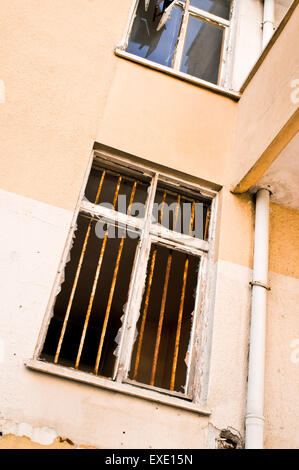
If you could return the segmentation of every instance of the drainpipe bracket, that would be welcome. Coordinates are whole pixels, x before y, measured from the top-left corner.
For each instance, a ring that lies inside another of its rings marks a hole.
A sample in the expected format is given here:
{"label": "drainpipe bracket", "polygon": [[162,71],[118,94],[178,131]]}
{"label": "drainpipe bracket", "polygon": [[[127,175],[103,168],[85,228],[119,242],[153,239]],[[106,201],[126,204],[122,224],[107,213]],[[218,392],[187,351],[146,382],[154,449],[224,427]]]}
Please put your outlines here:
{"label": "drainpipe bracket", "polygon": [[264,283],[260,281],[251,281],[248,283],[252,286],[259,286],[264,288],[269,291],[271,290],[271,287]]}
{"label": "drainpipe bracket", "polygon": [[246,416],[246,420],[249,419],[254,420],[258,420],[259,422],[263,422],[265,421],[265,417],[263,415],[252,413],[247,413]]}

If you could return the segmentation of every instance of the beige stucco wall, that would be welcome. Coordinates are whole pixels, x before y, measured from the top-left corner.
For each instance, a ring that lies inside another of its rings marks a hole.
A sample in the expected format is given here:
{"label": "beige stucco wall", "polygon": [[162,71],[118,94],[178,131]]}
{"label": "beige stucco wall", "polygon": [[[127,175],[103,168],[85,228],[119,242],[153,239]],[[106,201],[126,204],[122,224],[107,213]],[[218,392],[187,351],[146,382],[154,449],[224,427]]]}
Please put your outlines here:
{"label": "beige stucco wall", "polygon": [[270,254],[269,261],[269,267],[270,271],[287,276],[299,279],[299,238],[298,234],[299,228],[299,210],[288,207],[278,204],[272,203],[270,207],[270,239],[269,250]]}
{"label": "beige stucco wall", "polygon": [[[6,437],[0,443],[2,447],[27,446],[25,435],[38,445],[59,445],[59,436],[65,436],[77,445],[114,448],[143,447],[205,447],[215,445],[213,438],[221,428],[232,426],[244,434],[246,392],[251,270],[252,264],[254,208],[252,195],[232,195],[230,189],[235,178],[236,158],[246,160],[261,149],[269,136],[257,133],[257,144],[251,144],[250,132],[255,132],[244,118],[244,99],[238,104],[228,98],[116,57],[112,51],[124,32],[132,0],[111,0],[107,9],[105,0],[28,1],[4,0],[5,22],[0,29],[1,80],[5,83],[6,101],[1,105],[0,124],[4,138],[0,140],[1,165],[0,180],[0,202],[1,220],[5,220],[1,232],[1,274],[2,284],[0,326],[0,424]],[[210,366],[205,378],[207,405],[213,411],[210,419],[193,413],[31,371],[24,367],[24,361],[33,355],[64,247],[94,140],[166,167],[224,186],[220,192],[214,264],[215,282],[206,360]],[[282,418],[276,411],[282,403],[282,397],[294,402],[294,387],[290,385],[296,365],[288,364],[284,369],[284,378],[276,389],[279,358],[275,345],[282,327],[285,358],[294,333],[298,268],[296,263],[298,212],[273,204],[271,210],[270,266],[273,289],[269,297],[269,318],[273,318],[268,331],[268,367],[266,389],[266,443],[270,448],[280,444],[275,429],[283,418],[284,442],[297,446],[295,414],[288,408]],[[233,153],[235,125],[240,135],[247,137],[248,152]],[[255,94],[267,105],[263,84],[256,83]],[[284,284],[282,299],[287,295],[287,316],[285,300],[276,302],[280,287],[280,275]],[[256,119],[253,106],[249,105],[251,123]],[[289,110],[288,104],[281,103],[283,117]],[[264,79],[270,77],[270,69],[265,68]],[[250,104],[250,95],[244,98]]]}
{"label": "beige stucco wall", "polygon": [[299,52],[296,46],[299,26],[299,6],[297,1],[297,6],[294,10],[289,20],[277,38],[273,48],[269,43],[269,49],[262,63],[243,92],[242,97],[238,105],[237,123],[235,134],[233,166],[234,176],[234,185],[236,185],[253,169],[251,176],[246,183],[242,184],[242,191],[249,189],[259,178],[299,129],[298,103],[292,97],[294,90],[293,81],[299,77]]}
{"label": "beige stucco wall", "polygon": [[298,264],[299,254],[299,210],[272,203],[270,207],[269,280],[271,290],[268,295],[266,358],[265,399],[265,447],[270,448],[299,448],[298,429],[298,416],[299,400],[298,396],[299,376],[299,330],[298,326],[299,284],[299,268]]}
{"label": "beige stucco wall", "polygon": [[62,3],[57,0],[42,3],[35,0],[21,3],[17,0],[3,3],[5,21],[1,29],[1,44],[0,51],[1,75],[6,91],[6,103],[1,106],[0,125],[5,138],[0,141],[1,164],[0,185],[4,189],[67,209],[74,210],[91,150],[95,139],[154,161],[162,161],[167,165],[222,183],[227,173],[236,103],[226,98],[125,61],[113,55],[113,50],[124,33],[132,1],[111,0],[107,9],[105,1],[69,0]]}
{"label": "beige stucco wall", "polygon": [[97,141],[149,160],[219,184],[223,184],[229,179],[229,162],[231,153],[232,137],[237,104],[232,100],[196,86],[125,60],[119,59],[108,96],[99,132],[97,136]]}
{"label": "beige stucco wall", "polygon": [[131,0],[110,0],[108,9],[105,1],[71,0],[62,1],[57,0],[45,1],[31,0],[24,2],[17,0],[3,0],[2,5],[2,15],[0,35],[0,47],[1,79],[5,83],[6,97],[5,103],[1,105],[0,126],[5,139],[0,142],[1,165],[0,184],[2,188],[66,209],[74,210],[91,150],[97,133],[111,80],[118,60],[111,52],[125,27],[131,4]]}

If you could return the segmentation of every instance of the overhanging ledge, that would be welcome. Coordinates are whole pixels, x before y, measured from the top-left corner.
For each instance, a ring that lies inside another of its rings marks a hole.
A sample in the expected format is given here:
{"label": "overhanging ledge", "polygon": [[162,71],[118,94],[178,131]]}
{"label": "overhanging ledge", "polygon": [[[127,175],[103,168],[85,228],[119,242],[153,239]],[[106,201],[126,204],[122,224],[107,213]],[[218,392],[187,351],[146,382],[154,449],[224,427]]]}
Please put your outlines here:
{"label": "overhanging ledge", "polygon": [[211,411],[198,405],[186,400],[166,395],[150,390],[148,390],[127,384],[119,383],[90,374],[50,363],[34,359],[30,359],[25,362],[25,366],[30,369],[83,383],[115,392],[122,393],[138,398],[144,399],[177,408],[196,413],[202,416],[211,416]]}

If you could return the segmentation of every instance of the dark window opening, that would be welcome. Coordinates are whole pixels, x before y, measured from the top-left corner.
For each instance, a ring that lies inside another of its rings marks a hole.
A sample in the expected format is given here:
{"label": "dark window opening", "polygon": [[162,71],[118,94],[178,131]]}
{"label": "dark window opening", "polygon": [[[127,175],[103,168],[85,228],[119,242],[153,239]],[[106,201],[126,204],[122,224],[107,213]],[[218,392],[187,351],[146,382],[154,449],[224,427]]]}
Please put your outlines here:
{"label": "dark window opening", "polygon": [[[147,197],[147,192],[149,185],[148,178],[143,179],[130,177],[122,173],[103,168],[100,169],[92,168],[85,191],[85,196],[89,202],[99,204],[108,203],[112,206],[116,195],[114,209],[122,213],[128,213],[128,209],[133,189],[134,187],[134,194],[133,203],[140,203],[145,205]],[[144,216],[144,214],[136,212],[131,214],[139,217]],[[98,197],[99,185],[101,185],[100,193]],[[102,176],[103,178],[102,185],[101,182]],[[102,172],[105,172],[104,177]]]}
{"label": "dark window opening", "polygon": [[199,262],[199,258],[179,251],[174,251],[162,245],[152,245],[147,271],[147,277],[137,328],[137,335],[134,346],[129,377],[132,380],[160,388],[184,393],[184,389],[187,371],[188,347],[194,313],[195,299]]}
{"label": "dark window opening", "polygon": [[[92,288],[103,243],[103,239],[96,237],[95,228],[96,221],[93,220],[84,258],[64,335],[58,360],[58,364],[75,367],[87,312],[91,299]],[[79,364],[77,368],[84,371],[95,372],[96,361],[103,329],[104,318],[107,313],[107,308],[117,261],[120,252],[121,238],[108,238],[96,288]],[[116,348],[115,338],[122,323],[121,318],[124,314],[124,309],[127,299],[131,275],[138,239],[133,239],[126,237],[123,245],[106,329],[97,374],[106,377],[112,377],[115,359],[114,352]],[[65,269],[65,280],[61,286],[61,292],[57,295],[54,311],[42,353],[41,358],[50,361],[54,361],[65,316],[73,287],[77,269],[90,219],[79,214],[78,221],[78,228],[75,234],[74,245],[70,253],[71,258]],[[105,227],[101,223],[103,231]]]}
{"label": "dark window opening", "polygon": [[169,229],[185,235],[191,235],[194,237],[207,240],[209,224],[211,204],[211,200],[194,193],[191,190],[189,194],[185,192],[174,189],[167,186],[160,182],[156,192],[155,201],[155,205],[154,215],[155,221]]}

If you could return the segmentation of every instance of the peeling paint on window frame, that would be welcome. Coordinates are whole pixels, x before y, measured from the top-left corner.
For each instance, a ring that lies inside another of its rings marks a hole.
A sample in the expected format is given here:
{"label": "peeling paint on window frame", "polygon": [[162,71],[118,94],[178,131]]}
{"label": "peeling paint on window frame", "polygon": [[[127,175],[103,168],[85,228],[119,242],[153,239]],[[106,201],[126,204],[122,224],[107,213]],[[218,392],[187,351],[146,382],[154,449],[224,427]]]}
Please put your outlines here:
{"label": "peeling paint on window frame", "polygon": [[[175,0],[175,3],[183,9],[183,14],[182,21],[176,45],[172,67],[168,67],[126,52],[133,23],[135,18],[139,0],[133,0],[124,34],[120,42],[115,48],[115,54],[119,56],[150,67],[159,70],[186,80],[216,90],[214,91],[231,93],[234,99],[239,99],[239,93],[232,93],[232,70],[235,35],[237,24],[237,0],[231,0],[230,16],[229,20],[219,17],[206,11],[190,5],[190,0],[183,1],[179,0]],[[199,78],[180,71],[180,66],[187,30],[188,19],[190,15],[219,26],[224,29],[221,57],[219,68],[218,84],[211,83]]]}
{"label": "peeling paint on window frame", "polygon": [[[119,385],[119,390],[132,395],[143,396],[146,389],[145,399],[152,396],[159,402],[159,397],[163,395],[162,403],[169,399],[186,402],[184,406],[191,409],[206,405],[206,386],[203,382],[208,375],[209,365],[203,358],[208,356],[205,350],[207,346],[207,331],[211,331],[210,327],[212,302],[211,296],[215,279],[215,275],[212,269],[214,262],[214,252],[218,198],[218,191],[173,176],[165,172],[161,172],[146,166],[137,164],[122,157],[107,154],[103,151],[93,150],[91,156],[69,232],[45,316],[41,327],[33,358],[25,362],[29,368],[36,369],[55,374],[70,377],[82,381],[80,377],[89,374],[70,368],[67,374],[62,371],[67,368],[39,360],[53,312],[53,306],[61,284],[64,278],[64,269],[69,257],[75,233],[78,214],[83,211],[96,218],[102,216],[110,218],[113,223],[118,212],[86,202],[84,192],[94,159],[102,160],[111,165],[120,165],[134,171],[141,171],[152,179],[149,190],[144,221],[121,213],[123,224],[142,231],[141,239],[135,255],[127,302],[124,308],[123,320],[119,340],[117,345],[118,353],[116,357],[113,380],[94,376],[92,383],[97,382],[101,386],[107,381],[107,388],[112,388],[108,384],[114,383],[113,389]],[[165,389],[145,386],[141,383],[133,383],[128,377],[134,343],[134,339],[146,278],[147,264],[152,243],[157,243],[183,252],[198,255],[201,259],[199,268],[194,311],[190,340],[188,350],[188,362],[185,393],[175,392]],[[159,230],[151,224],[150,217],[155,197],[158,180],[176,188],[186,189],[195,192],[211,199],[211,213],[208,240],[206,241],[186,236],[177,240],[169,235],[171,231],[159,224]],[[133,386],[134,393],[126,392],[128,386],[129,392]],[[186,400],[190,402],[191,408],[187,404]]]}

